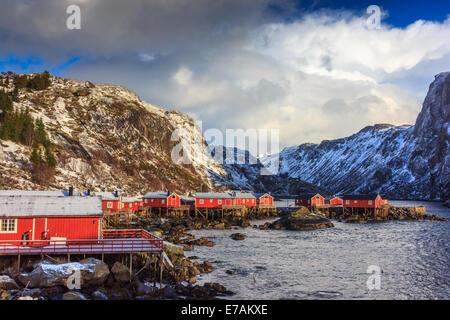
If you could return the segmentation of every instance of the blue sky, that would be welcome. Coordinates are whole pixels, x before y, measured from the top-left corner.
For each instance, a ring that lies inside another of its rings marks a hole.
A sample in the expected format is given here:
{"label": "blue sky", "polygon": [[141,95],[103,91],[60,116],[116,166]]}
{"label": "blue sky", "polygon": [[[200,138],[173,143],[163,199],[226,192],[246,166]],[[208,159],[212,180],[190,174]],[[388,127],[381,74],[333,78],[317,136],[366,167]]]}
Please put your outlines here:
{"label": "blue sky", "polygon": [[[435,74],[450,70],[450,0],[404,1],[256,0],[249,1],[235,0],[162,0],[140,1],[106,0],[45,0],[37,1],[3,0],[0,15],[0,70],[21,73],[47,70],[58,76],[126,86],[152,104],[181,111],[203,122],[203,129],[252,128],[279,128],[281,145],[286,146],[348,136],[366,126],[378,123],[413,124],[419,112],[428,87]],[[384,12],[381,30],[369,30],[366,25],[367,17],[366,10],[369,5],[379,5]],[[81,30],[66,29],[67,5],[76,3],[81,7]]]}

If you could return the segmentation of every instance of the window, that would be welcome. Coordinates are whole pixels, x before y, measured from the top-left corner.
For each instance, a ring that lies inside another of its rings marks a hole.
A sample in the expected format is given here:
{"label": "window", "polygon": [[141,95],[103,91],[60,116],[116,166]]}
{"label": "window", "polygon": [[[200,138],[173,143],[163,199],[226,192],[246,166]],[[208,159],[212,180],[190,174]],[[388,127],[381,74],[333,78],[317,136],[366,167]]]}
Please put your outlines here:
{"label": "window", "polygon": [[346,204],[350,204],[350,201],[348,200],[346,200]]}
{"label": "window", "polygon": [[113,207],[113,203],[111,202],[107,202],[107,208],[112,208]]}
{"label": "window", "polygon": [[213,203],[213,200],[211,198],[209,202],[212,203]]}
{"label": "window", "polygon": [[147,203],[147,199],[144,199],[144,202]]}
{"label": "window", "polygon": [[0,233],[13,233],[17,232],[17,219],[1,219],[0,229]]}
{"label": "window", "polygon": [[165,204],[165,199],[162,199],[161,203],[164,204]]}
{"label": "window", "polygon": [[204,204],[204,200],[202,199],[200,199],[199,202],[200,204]]}
{"label": "window", "polygon": [[176,196],[174,195],[172,195],[172,199],[176,199]]}
{"label": "window", "polygon": [[222,204],[222,200],[218,200],[218,204]]}
{"label": "window", "polygon": [[355,200],[354,199],[354,203],[357,203],[359,201]]}
{"label": "window", "polygon": [[254,200],[256,199],[252,199],[251,203],[254,203]]}
{"label": "window", "polygon": [[320,200],[320,197],[318,196],[317,195],[316,200]]}
{"label": "window", "polygon": [[154,199],[151,199],[152,204],[154,201]]}
{"label": "window", "polygon": [[372,205],[372,200],[369,200],[368,203],[370,205]]}

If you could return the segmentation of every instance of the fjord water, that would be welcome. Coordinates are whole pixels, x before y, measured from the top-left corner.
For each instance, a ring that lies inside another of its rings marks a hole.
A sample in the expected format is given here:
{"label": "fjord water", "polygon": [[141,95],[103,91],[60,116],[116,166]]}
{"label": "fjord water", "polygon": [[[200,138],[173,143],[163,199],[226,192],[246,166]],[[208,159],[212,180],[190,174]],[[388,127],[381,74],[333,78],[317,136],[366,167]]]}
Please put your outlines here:
{"label": "fjord water", "polygon": [[[213,248],[197,246],[187,255],[198,255],[201,261],[208,260],[216,266],[214,273],[198,276],[198,283],[219,282],[236,294],[231,299],[450,299],[450,222],[410,221],[392,221],[380,223],[356,224],[333,221],[335,228],[310,231],[257,230],[253,228],[225,230],[201,230],[191,232],[197,236],[214,236],[216,244]],[[404,206],[425,205],[429,213],[450,219],[450,209],[437,202],[418,202],[390,201],[395,205]],[[379,290],[369,290],[367,286],[368,275],[367,270],[372,264],[381,267],[381,285]],[[229,236],[237,231],[246,234],[247,238],[242,241],[232,240]],[[224,272],[229,269],[235,271],[235,275],[229,275]],[[260,224],[266,221],[253,221],[252,224]]]}

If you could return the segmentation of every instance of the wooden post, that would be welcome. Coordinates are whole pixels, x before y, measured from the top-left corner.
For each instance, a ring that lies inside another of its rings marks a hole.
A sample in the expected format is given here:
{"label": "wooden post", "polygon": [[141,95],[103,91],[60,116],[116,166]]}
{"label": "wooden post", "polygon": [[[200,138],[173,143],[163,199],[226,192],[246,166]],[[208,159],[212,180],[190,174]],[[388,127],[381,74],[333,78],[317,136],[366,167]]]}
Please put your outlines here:
{"label": "wooden post", "polygon": [[18,254],[17,267],[17,271],[20,272],[20,261],[21,257],[20,259],[20,254]]}
{"label": "wooden post", "polygon": [[132,280],[132,260],[133,256],[132,255],[134,254],[130,253],[130,284]]}
{"label": "wooden post", "polygon": [[160,256],[160,290],[162,290],[162,286],[163,270],[163,257],[161,253]]}
{"label": "wooden post", "polygon": [[69,264],[70,262],[70,254],[67,254],[67,258]]}

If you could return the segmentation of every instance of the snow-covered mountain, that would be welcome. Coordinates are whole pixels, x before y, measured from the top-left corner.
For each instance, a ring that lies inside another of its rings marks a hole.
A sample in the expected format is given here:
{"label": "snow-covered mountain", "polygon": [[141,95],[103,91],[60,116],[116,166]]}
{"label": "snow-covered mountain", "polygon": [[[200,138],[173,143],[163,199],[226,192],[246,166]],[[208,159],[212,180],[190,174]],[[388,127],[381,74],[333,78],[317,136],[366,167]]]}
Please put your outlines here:
{"label": "snow-covered mountain", "polygon": [[[221,163],[207,156],[210,152],[200,129],[191,118],[181,112],[165,109],[145,102],[134,93],[124,87],[51,77],[51,85],[43,90],[20,89],[14,106],[16,110],[28,108],[32,116],[43,120],[53,145],[57,162],[55,178],[50,185],[40,186],[33,181],[30,171],[30,147],[0,139],[0,188],[34,189],[38,188],[57,189],[73,186],[78,189],[107,190],[121,189],[130,194],[141,194],[145,192],[169,189],[180,192],[232,189],[242,189],[279,194],[293,194],[305,192],[318,192],[329,194],[353,192],[358,193],[378,192],[390,198],[419,199],[450,199],[450,158],[449,149],[450,127],[450,73],[440,73],[431,86],[415,125],[395,126],[384,124],[367,127],[347,138],[325,141],[319,144],[305,144],[285,149],[279,154],[280,171],[273,175],[261,175],[261,169],[278,155],[272,155],[254,160],[252,164]],[[183,150],[190,150],[192,164],[178,164],[173,161],[172,155],[180,141],[172,141],[172,134],[181,129],[180,136],[190,138],[182,140]],[[13,92],[14,86],[11,76],[0,75],[0,84],[4,90]],[[247,160],[251,157],[246,151],[233,149],[228,151]],[[219,148],[215,152],[227,152]]]}
{"label": "snow-covered mountain", "polygon": [[281,171],[279,175],[302,180],[326,189],[330,194],[345,193],[363,193],[378,192],[387,197],[407,199],[450,199],[450,72],[438,74],[430,86],[429,91],[415,125],[396,126],[385,124],[370,126],[351,136],[335,140],[323,141],[319,144],[305,144],[284,149],[280,154]]}

